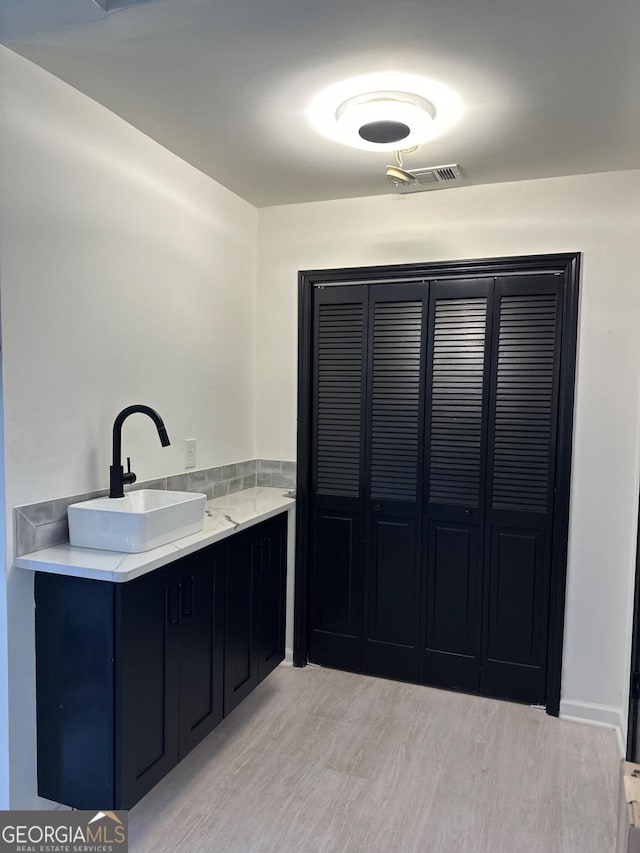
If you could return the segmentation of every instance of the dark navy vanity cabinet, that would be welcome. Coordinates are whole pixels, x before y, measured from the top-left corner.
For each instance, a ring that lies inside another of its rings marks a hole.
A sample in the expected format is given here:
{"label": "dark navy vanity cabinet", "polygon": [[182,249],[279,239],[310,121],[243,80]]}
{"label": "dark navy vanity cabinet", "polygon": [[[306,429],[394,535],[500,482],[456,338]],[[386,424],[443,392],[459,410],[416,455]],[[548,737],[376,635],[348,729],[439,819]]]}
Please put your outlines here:
{"label": "dark navy vanity cabinet", "polygon": [[131,808],[285,658],[286,512],[130,582],[116,583],[39,572],[35,574],[38,792],[42,796],[80,809]]}

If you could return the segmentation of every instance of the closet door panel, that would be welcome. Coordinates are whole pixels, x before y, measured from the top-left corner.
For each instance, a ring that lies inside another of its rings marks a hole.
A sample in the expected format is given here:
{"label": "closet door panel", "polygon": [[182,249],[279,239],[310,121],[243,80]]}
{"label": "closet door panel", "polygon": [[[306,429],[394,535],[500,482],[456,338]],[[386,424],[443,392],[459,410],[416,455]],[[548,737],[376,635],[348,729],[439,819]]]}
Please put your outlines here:
{"label": "closet door panel", "polygon": [[422,654],[422,678],[426,683],[477,691],[480,677],[482,561],[481,534],[484,517],[484,495],[483,482],[486,459],[488,383],[491,324],[490,299],[493,287],[493,279],[472,279],[432,284],[429,311],[429,350],[427,380],[427,421],[424,528],[427,542],[424,555]]}
{"label": "closet door panel", "polygon": [[311,662],[357,671],[361,670],[362,616],[362,525],[359,513],[349,513],[336,508],[328,509],[318,508],[315,513],[315,522],[312,534],[312,571],[311,575],[312,593],[311,604],[312,640],[310,658]]}
{"label": "closet door panel", "polygon": [[449,521],[431,520],[428,526],[428,540],[427,563],[429,570],[424,598],[426,602],[424,617],[428,668],[428,683],[462,689],[476,690],[479,681],[478,646],[478,622],[477,613],[479,594],[478,564],[479,556],[477,526]]}
{"label": "closet door panel", "polygon": [[424,379],[426,346],[426,318],[428,285],[399,285],[370,287],[366,478],[367,535],[365,586],[365,626],[363,656],[365,672],[408,680],[419,680],[419,565],[421,496],[419,487],[423,448]]}
{"label": "closet door panel", "polygon": [[370,641],[412,647],[414,640],[414,632],[411,620],[406,620],[406,615],[412,613],[415,602],[416,578],[414,569],[415,557],[415,524],[399,519],[375,519],[372,524],[373,540],[371,544],[371,552],[369,585],[370,591],[368,637]]}
{"label": "closet door panel", "polygon": [[365,398],[367,291],[364,286],[322,287],[314,292],[313,391],[312,444],[312,568],[311,572],[309,657],[312,662],[360,671],[362,663],[362,574],[364,479],[364,402]]}
{"label": "closet door panel", "polygon": [[370,526],[370,539],[367,551],[367,585],[368,591],[366,640],[364,650],[364,672],[409,681],[418,681],[418,627],[419,615],[417,608],[419,581],[416,544],[417,534],[415,523],[402,518],[390,516],[372,518]]}
{"label": "closet door panel", "polygon": [[521,530],[494,526],[492,530],[489,567],[489,611],[492,616],[488,621],[487,652],[490,660],[498,660],[504,663],[535,667],[544,651],[543,622],[536,615],[541,604],[546,585],[544,558],[546,548],[544,532],[533,530]]}
{"label": "closet door panel", "polygon": [[358,586],[359,562],[357,558],[361,533],[357,518],[334,510],[318,510],[316,517],[316,528],[315,532],[316,556],[315,564],[318,578],[317,591],[314,602],[314,624],[320,630],[337,633],[346,636],[358,636],[359,632],[360,615],[356,592]]}
{"label": "closet door panel", "polygon": [[487,489],[487,511],[484,636],[481,686],[484,693],[543,705],[545,694],[555,462],[561,317],[560,286],[557,276],[546,274],[498,278],[495,296],[496,333],[493,350]]}

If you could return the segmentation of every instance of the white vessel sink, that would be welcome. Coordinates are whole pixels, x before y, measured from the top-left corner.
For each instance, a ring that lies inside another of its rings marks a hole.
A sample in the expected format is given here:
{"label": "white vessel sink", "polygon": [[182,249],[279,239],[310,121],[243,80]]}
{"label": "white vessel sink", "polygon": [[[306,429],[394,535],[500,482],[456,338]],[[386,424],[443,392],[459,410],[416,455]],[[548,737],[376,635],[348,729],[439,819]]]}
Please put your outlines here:
{"label": "white vessel sink", "polygon": [[206,498],[205,494],[141,489],[130,492],[121,498],[99,498],[70,505],[68,511],[70,541],[72,545],[97,549],[134,553],[148,550],[201,531],[204,526]]}

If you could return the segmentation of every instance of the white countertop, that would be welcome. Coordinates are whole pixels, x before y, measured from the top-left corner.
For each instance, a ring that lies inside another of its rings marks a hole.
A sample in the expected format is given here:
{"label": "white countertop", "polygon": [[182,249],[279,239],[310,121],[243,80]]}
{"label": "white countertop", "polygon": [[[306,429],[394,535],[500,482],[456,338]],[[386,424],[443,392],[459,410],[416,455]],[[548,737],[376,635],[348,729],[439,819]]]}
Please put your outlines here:
{"label": "white countertop", "polygon": [[40,550],[16,558],[15,566],[24,569],[113,582],[126,582],[138,577],[221,540],[236,532],[290,509],[295,505],[295,499],[286,496],[288,490],[265,487],[255,487],[209,501],[206,506],[204,529],[200,532],[180,539],[169,544],[140,553],[126,553],[76,547],[68,543]]}

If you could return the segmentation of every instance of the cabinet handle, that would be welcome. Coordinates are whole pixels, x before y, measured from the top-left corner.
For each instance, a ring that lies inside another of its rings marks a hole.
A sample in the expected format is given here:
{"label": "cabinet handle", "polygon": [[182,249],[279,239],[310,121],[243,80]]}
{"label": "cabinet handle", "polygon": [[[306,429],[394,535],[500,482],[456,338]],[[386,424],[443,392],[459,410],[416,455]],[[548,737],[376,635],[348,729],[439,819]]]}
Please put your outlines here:
{"label": "cabinet handle", "polygon": [[174,625],[179,624],[180,620],[180,615],[182,595],[182,584],[178,582],[174,582],[169,586],[168,605],[168,623]]}
{"label": "cabinet handle", "polygon": [[190,617],[193,615],[194,605],[194,579],[193,575],[188,575],[185,579],[185,584],[188,584],[185,590],[185,595],[183,600],[182,615],[185,617]]}

